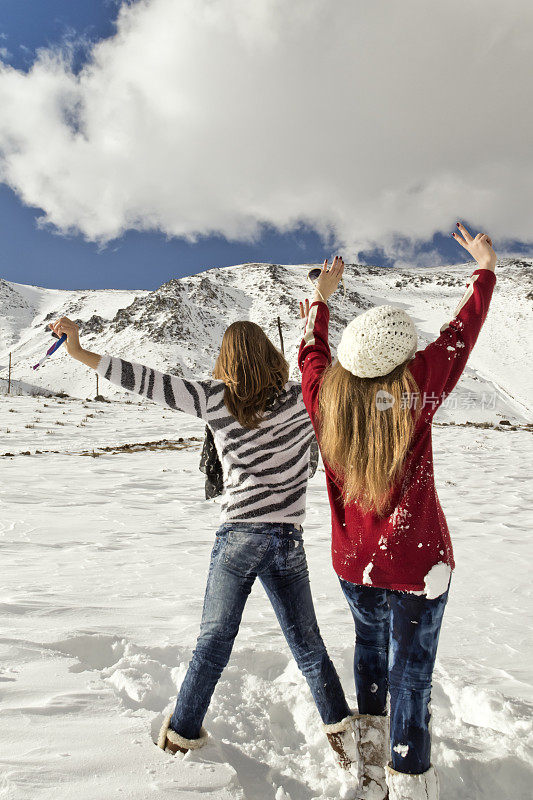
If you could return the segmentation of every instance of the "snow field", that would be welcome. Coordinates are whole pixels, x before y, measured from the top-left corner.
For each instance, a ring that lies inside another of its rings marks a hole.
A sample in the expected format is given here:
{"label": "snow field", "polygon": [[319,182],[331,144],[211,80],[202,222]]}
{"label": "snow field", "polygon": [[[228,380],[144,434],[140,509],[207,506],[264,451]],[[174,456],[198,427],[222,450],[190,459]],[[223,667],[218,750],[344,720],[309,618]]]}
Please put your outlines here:
{"label": "snow field", "polygon": [[[203,436],[203,424],[150,405],[123,402],[109,404],[27,397],[1,398],[0,403],[0,452],[33,453],[1,458],[0,513],[0,797],[11,800],[122,797],[137,800],[158,796],[188,800],[314,800],[354,796],[347,779],[337,772],[306,684],[295,665],[259,582],[248,602],[232,658],[218,686],[205,723],[212,737],[207,747],[182,759],[161,752],[151,743],[166,710],[171,710],[197,635],[210,550],[218,520],[217,504],[203,500],[203,475],[198,471],[199,441],[190,441],[184,450],[102,454],[95,458],[76,454],[106,445]],[[531,636],[530,523],[531,436],[527,432],[435,427],[434,443],[437,486],[452,533],[457,564],[441,636],[433,693],[433,758],[441,774],[442,800],[525,800],[530,797],[533,768],[533,693]],[[329,507],[321,468],[310,485],[304,535],[320,628],[349,697],[353,703],[353,623],[330,563]],[[35,449],[60,451],[34,455]]]}

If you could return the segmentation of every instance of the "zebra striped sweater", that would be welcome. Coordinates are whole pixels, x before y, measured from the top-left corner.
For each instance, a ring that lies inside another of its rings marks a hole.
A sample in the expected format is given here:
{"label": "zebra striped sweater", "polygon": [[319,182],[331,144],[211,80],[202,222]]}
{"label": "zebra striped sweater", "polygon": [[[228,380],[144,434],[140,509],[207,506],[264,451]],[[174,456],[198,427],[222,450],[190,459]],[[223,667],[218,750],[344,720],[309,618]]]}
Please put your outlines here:
{"label": "zebra striped sweater", "polygon": [[101,357],[96,371],[114,384],[170,408],[202,419],[212,428],[216,448],[222,465],[224,486],[221,508],[221,522],[234,521],[258,522],[256,521],[302,523],[305,517],[305,504],[309,470],[310,446],[315,434],[302,397],[301,383],[292,381],[287,382],[272,409],[265,412],[258,428],[251,430],[244,427],[228,412],[224,402],[224,382],[217,380],[189,380],[161,372],[137,363],[105,355]]}

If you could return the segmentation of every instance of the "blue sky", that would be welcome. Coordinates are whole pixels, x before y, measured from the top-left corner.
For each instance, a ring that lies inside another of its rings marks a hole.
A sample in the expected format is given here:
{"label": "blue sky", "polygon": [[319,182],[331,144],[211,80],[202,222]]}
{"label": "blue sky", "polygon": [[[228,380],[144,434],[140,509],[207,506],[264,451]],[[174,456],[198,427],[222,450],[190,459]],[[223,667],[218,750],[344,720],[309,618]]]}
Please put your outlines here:
{"label": "blue sky", "polygon": [[[132,230],[103,245],[87,241],[80,235],[64,235],[38,225],[37,220],[42,213],[40,209],[24,206],[16,194],[5,185],[0,185],[0,277],[19,282],[57,288],[154,288],[170,278],[194,273],[207,268],[251,261],[282,263],[318,262],[332,253],[316,231],[302,225],[291,233],[278,233],[273,225],[263,225],[261,234],[254,243],[232,242],[222,237],[204,236],[194,243],[156,233],[144,233]],[[81,43],[76,45],[74,61],[75,70],[83,64],[91,43],[113,35],[117,4],[114,0],[93,0],[86,2],[67,0],[2,0],[0,7],[0,47],[4,48],[4,62],[24,72],[31,68],[38,48],[48,48],[68,39]],[[449,235],[438,234],[420,239],[415,247],[416,254],[428,252],[428,264],[464,262],[466,254]],[[359,262],[390,265],[394,261],[377,248],[359,251]],[[522,249],[524,255],[533,254],[532,247],[512,241],[507,249]],[[471,221],[464,219],[465,224],[482,225],[482,220]]]}

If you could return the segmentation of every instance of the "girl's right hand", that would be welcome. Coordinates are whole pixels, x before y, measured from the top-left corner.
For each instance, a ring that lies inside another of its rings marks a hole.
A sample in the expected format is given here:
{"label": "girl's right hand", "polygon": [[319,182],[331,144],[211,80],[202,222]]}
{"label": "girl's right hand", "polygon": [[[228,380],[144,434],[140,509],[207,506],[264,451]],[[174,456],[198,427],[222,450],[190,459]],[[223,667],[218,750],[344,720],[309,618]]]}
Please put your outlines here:
{"label": "girl's right hand", "polygon": [[342,277],[344,269],[344,263],[341,257],[335,255],[332,265],[328,268],[328,259],[325,260],[319,277],[316,283],[315,300],[322,300],[326,303],[329,298],[336,290]]}
{"label": "girl's right hand", "polygon": [[67,351],[71,356],[76,357],[82,350],[79,339],[79,329],[77,325],[67,317],[62,317],[54,323],[49,323],[49,327],[59,336],[66,334],[67,338],[65,344]]}
{"label": "girl's right hand", "polygon": [[299,303],[300,311],[300,317],[301,319],[306,321],[307,323],[307,319],[309,315],[309,309],[310,305],[309,303],[309,299],[306,298],[304,302],[300,301]]}
{"label": "girl's right hand", "polygon": [[477,262],[481,268],[488,269],[495,272],[497,258],[496,254],[492,247],[492,241],[488,235],[483,233],[478,233],[474,239],[466,228],[458,221],[457,226],[461,232],[464,238],[455,232],[452,235],[470,254]]}

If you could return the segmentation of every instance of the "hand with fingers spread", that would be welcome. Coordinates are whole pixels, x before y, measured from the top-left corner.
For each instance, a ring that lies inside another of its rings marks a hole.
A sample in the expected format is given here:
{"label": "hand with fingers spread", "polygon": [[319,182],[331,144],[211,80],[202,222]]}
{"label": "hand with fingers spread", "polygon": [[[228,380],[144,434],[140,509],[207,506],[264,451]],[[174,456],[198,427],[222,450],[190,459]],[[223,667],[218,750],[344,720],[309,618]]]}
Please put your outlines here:
{"label": "hand with fingers spread", "polygon": [[462,236],[458,232],[454,232],[452,235],[470,254],[477,262],[481,268],[490,270],[494,272],[497,259],[496,254],[492,247],[492,240],[487,234],[479,233],[474,238],[462,224],[458,222],[457,225]]}
{"label": "hand with fingers spread", "polygon": [[[335,292],[343,275],[344,263],[342,257],[336,256],[330,268],[328,270],[328,259],[325,260],[319,276],[315,285],[315,291],[312,302],[321,301],[327,303],[328,298]],[[309,308],[310,304],[307,298],[304,303],[300,301],[300,319],[307,320],[309,313]]]}
{"label": "hand with fingers spread", "polygon": [[317,280],[313,302],[318,301],[327,302],[328,298],[335,292],[343,275],[344,265],[343,259],[339,256],[335,256],[332,265],[328,268],[328,259],[325,260],[319,277]]}

